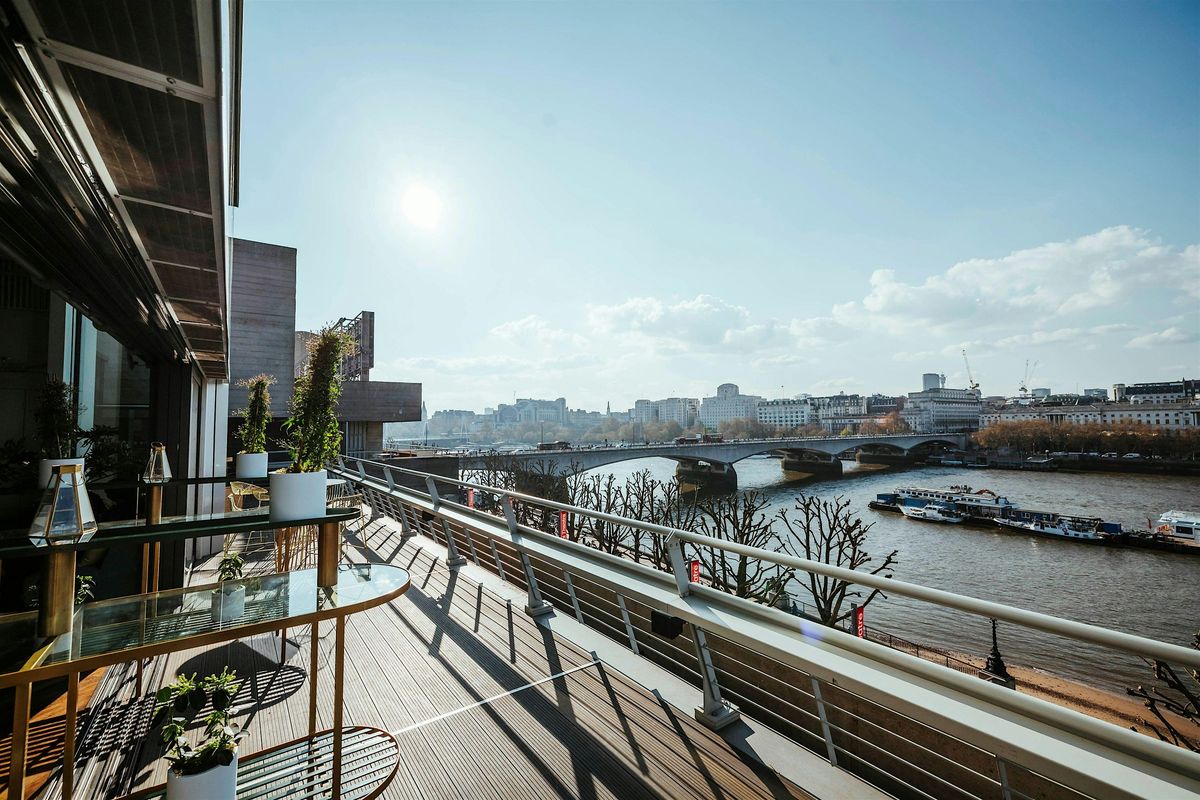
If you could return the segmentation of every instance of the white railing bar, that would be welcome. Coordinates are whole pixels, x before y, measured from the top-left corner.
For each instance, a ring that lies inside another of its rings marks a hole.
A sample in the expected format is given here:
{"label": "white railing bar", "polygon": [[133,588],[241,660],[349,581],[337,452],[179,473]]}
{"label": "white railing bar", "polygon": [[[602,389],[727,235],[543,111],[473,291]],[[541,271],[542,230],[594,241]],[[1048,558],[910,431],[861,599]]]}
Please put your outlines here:
{"label": "white railing bar", "polygon": [[[689,532],[551,501],[520,493],[417,472],[397,467],[391,467],[414,475],[481,490],[554,509],[585,515],[618,525],[636,527],[665,536],[814,573],[897,594],[989,618],[993,618],[1073,639],[1085,641],[1200,670],[1200,651],[1139,636],[993,602],[791,556]],[[477,510],[439,498],[439,504],[453,504],[458,510],[472,512]]]}

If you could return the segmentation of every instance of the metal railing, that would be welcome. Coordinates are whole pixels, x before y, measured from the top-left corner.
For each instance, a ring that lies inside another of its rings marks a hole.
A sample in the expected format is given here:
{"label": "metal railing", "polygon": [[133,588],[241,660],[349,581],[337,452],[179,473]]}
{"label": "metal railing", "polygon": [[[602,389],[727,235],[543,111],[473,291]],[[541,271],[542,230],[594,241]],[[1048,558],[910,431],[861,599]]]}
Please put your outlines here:
{"label": "metal railing", "polygon": [[[737,718],[721,693],[753,699],[776,679],[772,664],[807,675],[807,691],[792,682],[786,689],[771,687],[771,701],[757,703],[755,712],[827,755],[831,763],[865,774],[892,792],[916,796],[1028,796],[1013,784],[1015,774],[1037,793],[1057,784],[1091,797],[1194,797],[1200,790],[1200,755],[854,636],[691,582],[683,554],[683,544],[715,549],[898,594],[953,609],[1192,668],[1200,668],[1200,652],[1086,624],[825,564],[480,484],[413,471],[393,465],[345,457],[334,471],[358,484],[374,512],[399,520],[406,535],[420,531],[447,545],[450,566],[465,563],[464,548],[477,564],[527,588],[531,615],[551,610],[546,593],[568,612],[616,638],[626,638],[631,649],[655,661],[669,660],[701,684],[705,701],[697,716],[716,727]],[[567,512],[662,537],[670,557],[670,574],[556,537],[519,522],[514,504]],[[690,622],[693,651],[648,636],[650,609]],[[500,515],[456,501],[465,489],[492,500]],[[889,745],[880,742],[895,733],[895,719],[915,732]],[[963,774],[965,759],[946,754],[966,750],[977,765]],[[907,781],[887,765],[889,759],[903,762]],[[705,634],[722,643],[717,660]],[[421,485],[425,491],[400,485],[401,479]],[[741,662],[728,656],[731,648],[742,654]],[[839,697],[839,704],[830,706],[830,691]],[[761,658],[763,669],[748,663]]]}

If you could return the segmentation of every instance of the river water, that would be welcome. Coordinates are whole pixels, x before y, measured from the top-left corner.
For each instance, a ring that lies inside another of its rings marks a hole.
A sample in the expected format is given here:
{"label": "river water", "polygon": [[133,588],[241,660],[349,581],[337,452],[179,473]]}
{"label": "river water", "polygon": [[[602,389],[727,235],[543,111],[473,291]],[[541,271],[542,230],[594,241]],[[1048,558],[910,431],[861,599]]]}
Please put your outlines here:
{"label": "river water", "polygon": [[[867,551],[880,557],[897,549],[896,579],[1115,629],[1185,646],[1200,627],[1200,556],[1053,540],[973,526],[924,523],[866,507],[876,494],[904,485],[939,487],[966,483],[998,492],[1021,506],[1103,518],[1139,529],[1168,509],[1195,510],[1200,504],[1200,478],[1139,475],[1044,473],[928,467],[898,471],[887,470],[810,483],[785,482],[778,459],[755,457],[736,463],[740,490],[758,489],[770,499],[769,513],[792,506],[800,491],[826,498],[844,495],[861,518],[874,524],[867,537]],[[1007,663],[1039,668],[1100,688],[1122,692],[1124,687],[1152,680],[1145,664],[1135,656],[1002,623],[999,629],[999,644]],[[867,625],[916,641],[984,657],[990,650],[990,623],[984,618],[893,595],[875,600],[866,610]],[[658,480],[674,478],[675,462],[656,458],[619,463],[600,469],[622,479],[640,469],[649,469]],[[858,468],[852,461],[842,463],[849,474]],[[803,602],[802,590],[793,596]]]}

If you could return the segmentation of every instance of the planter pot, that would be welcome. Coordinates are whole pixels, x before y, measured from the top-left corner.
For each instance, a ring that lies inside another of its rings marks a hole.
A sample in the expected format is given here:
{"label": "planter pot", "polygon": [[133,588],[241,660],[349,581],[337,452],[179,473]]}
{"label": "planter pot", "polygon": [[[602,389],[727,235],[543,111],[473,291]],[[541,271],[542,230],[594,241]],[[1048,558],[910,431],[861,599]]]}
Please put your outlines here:
{"label": "planter pot", "polygon": [[235,458],[235,476],[240,479],[261,478],[267,477],[267,452],[257,453],[238,453]]}
{"label": "planter pot", "polygon": [[192,775],[179,775],[172,771],[168,771],[166,794],[167,800],[236,800],[237,753],[235,753],[231,765],[214,767],[204,772]]}
{"label": "planter pot", "polygon": [[242,617],[245,611],[245,604],[246,590],[245,586],[237,586],[218,589],[211,592],[211,618],[214,623],[224,623],[237,620]]}
{"label": "planter pot", "polygon": [[317,472],[305,473],[271,473],[270,478],[269,491],[270,495],[269,518],[272,523],[280,523],[303,519],[311,519],[323,516],[326,508],[327,474],[324,469]]}
{"label": "planter pot", "polygon": [[84,458],[64,458],[62,459],[40,459],[38,466],[38,485],[40,489],[46,488],[50,482],[52,475],[52,467],[63,465],[72,464],[84,466]]}

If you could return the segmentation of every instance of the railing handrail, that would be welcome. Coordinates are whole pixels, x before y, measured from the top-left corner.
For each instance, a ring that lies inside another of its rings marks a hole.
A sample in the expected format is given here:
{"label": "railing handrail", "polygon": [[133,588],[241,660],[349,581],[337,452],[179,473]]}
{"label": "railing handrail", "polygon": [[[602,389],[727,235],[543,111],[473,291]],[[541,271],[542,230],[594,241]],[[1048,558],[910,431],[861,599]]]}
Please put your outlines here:
{"label": "railing handrail", "polygon": [[[668,537],[830,577],[858,585],[875,588],[988,618],[1006,621],[1045,632],[1121,650],[1146,657],[1200,670],[1200,651],[1106,628],[941,590],[740,544],[683,530],[575,506],[523,493],[417,471],[389,464],[350,457],[355,460],[421,478],[477,490],[609,522],[616,525],[637,528]],[[453,505],[469,510],[460,504]]]}

